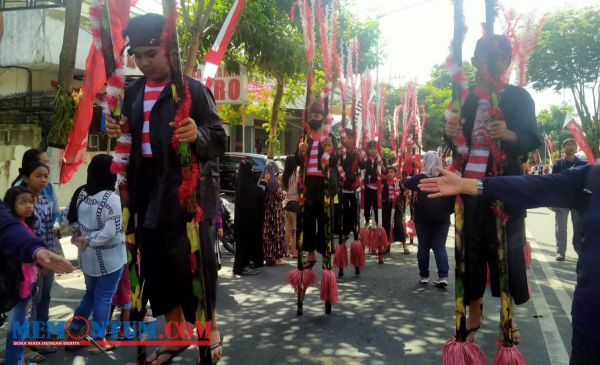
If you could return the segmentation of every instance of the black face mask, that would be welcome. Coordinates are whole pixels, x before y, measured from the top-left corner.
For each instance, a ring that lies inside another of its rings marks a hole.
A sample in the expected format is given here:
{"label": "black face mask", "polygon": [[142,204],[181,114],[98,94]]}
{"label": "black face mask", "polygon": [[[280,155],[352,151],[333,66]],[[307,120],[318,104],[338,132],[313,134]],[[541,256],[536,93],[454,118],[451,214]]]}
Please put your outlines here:
{"label": "black face mask", "polygon": [[315,131],[322,127],[323,121],[321,120],[310,120],[309,122],[309,126],[311,130]]}

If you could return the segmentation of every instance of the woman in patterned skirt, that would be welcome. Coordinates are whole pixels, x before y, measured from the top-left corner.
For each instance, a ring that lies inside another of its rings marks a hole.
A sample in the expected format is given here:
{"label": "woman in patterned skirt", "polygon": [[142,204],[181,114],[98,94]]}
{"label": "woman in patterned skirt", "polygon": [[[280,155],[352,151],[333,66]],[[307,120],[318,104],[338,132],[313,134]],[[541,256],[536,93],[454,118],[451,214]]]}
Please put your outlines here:
{"label": "woman in patterned skirt", "polygon": [[283,207],[283,202],[285,195],[279,184],[279,167],[273,162],[269,162],[265,168],[263,180],[267,182],[267,190],[265,200],[265,216],[263,230],[263,246],[266,265],[285,264],[282,259],[285,249],[285,213]]}

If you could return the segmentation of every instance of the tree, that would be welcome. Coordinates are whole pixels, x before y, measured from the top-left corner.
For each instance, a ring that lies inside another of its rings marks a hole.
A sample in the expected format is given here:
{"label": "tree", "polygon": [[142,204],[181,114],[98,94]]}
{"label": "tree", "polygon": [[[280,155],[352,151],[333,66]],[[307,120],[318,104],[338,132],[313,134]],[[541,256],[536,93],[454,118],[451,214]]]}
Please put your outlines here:
{"label": "tree", "polygon": [[571,91],[575,104],[575,108],[582,121],[584,131],[588,134],[588,139],[592,149],[596,150],[600,143],[600,47],[600,31],[600,12],[592,8],[559,11],[548,16],[542,29],[541,36],[531,57],[528,68],[528,79],[533,82],[532,86],[537,90],[541,90],[551,88],[557,91],[567,89]]}
{"label": "tree", "polygon": [[56,98],[52,126],[48,136],[48,143],[52,145],[62,147],[66,145],[75,109],[75,102],[72,92],[78,38],[80,25],[82,0],[65,0],[65,24],[63,36],[63,42],[59,59],[58,82],[58,90]]}
{"label": "tree", "polygon": [[[182,56],[184,60],[183,67],[183,74],[187,76],[191,76],[193,72],[199,57],[202,53],[202,39],[207,27],[208,20],[212,13],[217,0],[181,0],[180,5],[178,33],[182,44]],[[214,27],[218,33],[219,28]]]}
{"label": "tree", "polygon": [[[302,35],[297,26],[291,23],[287,12],[291,5],[291,1],[261,0],[247,1],[232,38],[231,43],[232,54],[236,55],[239,60],[249,65],[255,74],[262,74],[276,82],[269,115],[260,115],[268,117],[269,123],[265,126],[269,134],[268,156],[272,159],[278,150],[278,134],[284,124],[285,110],[282,106],[283,98],[290,99],[298,96],[292,91],[297,91],[297,87],[303,80],[302,72],[306,69]],[[259,109],[264,110],[264,100]],[[286,86],[292,86],[286,94]]]}
{"label": "tree", "polygon": [[560,146],[562,142],[567,138],[571,138],[572,137],[569,131],[563,127],[563,126],[567,113],[574,111],[572,106],[564,104],[562,105],[552,105],[547,109],[541,110],[537,116],[538,127],[541,133],[549,136],[552,141],[554,146]]}

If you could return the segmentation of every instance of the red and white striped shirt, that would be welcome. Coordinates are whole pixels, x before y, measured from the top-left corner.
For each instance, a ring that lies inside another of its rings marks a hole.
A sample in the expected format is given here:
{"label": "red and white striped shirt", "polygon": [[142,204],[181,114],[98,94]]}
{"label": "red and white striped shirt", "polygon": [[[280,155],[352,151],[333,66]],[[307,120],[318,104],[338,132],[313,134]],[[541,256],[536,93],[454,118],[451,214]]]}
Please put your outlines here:
{"label": "red and white striped shirt", "polygon": [[473,128],[471,139],[471,144],[468,161],[463,174],[464,178],[482,179],[485,175],[490,155],[489,146],[487,146],[487,141],[489,133],[487,129],[486,122],[489,118],[489,99],[480,99]]}
{"label": "red and white striped shirt", "polygon": [[323,177],[323,172],[318,167],[319,160],[318,156],[319,148],[319,138],[314,138],[311,146],[308,152],[309,153],[308,158],[308,163],[306,173],[306,175],[310,176],[314,176]]}
{"label": "red and white striped shirt", "polygon": [[142,150],[142,157],[149,158],[153,157],[150,140],[150,118],[151,112],[160,94],[168,83],[164,83],[158,84],[146,81],[144,92],[143,113],[144,120],[143,121],[142,138],[142,142],[141,146]]}

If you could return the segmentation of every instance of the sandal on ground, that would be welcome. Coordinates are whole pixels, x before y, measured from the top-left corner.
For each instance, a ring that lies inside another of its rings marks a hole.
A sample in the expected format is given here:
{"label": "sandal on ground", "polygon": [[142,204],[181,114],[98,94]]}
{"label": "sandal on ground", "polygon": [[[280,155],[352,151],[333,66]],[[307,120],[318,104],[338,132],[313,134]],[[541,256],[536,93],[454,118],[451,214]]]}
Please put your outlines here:
{"label": "sandal on ground", "polygon": [[[113,350],[117,348],[117,346],[112,344],[109,344],[105,346],[101,346],[104,351],[107,352],[113,351]],[[100,349],[96,347],[92,347],[87,351],[91,354],[101,354],[103,353]]]}
{"label": "sandal on ground", "polygon": [[[512,340],[513,345],[518,345],[521,341],[521,336],[519,328],[517,327],[515,322],[514,319],[511,319],[511,328],[508,329],[510,332]],[[503,334],[502,329],[501,327],[500,339],[503,340]]]}
{"label": "sandal on ground", "polygon": [[[160,348],[156,348],[153,352],[151,356],[154,357],[150,360],[146,360],[145,364],[150,365],[157,361],[161,365],[165,365],[170,364],[173,359],[189,348],[189,346],[185,346],[178,349],[165,349],[161,350]],[[165,360],[161,361],[160,356],[167,357]]]}
{"label": "sandal on ground", "polygon": [[221,350],[221,355],[217,358],[215,360],[215,352],[220,348],[222,349],[223,346],[222,341],[217,341],[219,342],[213,343],[210,347],[211,355],[213,364],[217,364],[220,359],[220,357],[222,356],[222,352]]}
{"label": "sandal on ground", "polygon": [[470,342],[474,342],[476,333],[480,328],[480,326],[477,326],[466,330],[466,340]]}
{"label": "sandal on ground", "polygon": [[24,355],[24,359],[27,363],[31,362],[35,362],[37,363],[45,361],[45,357],[39,353],[30,349],[25,349]]}

